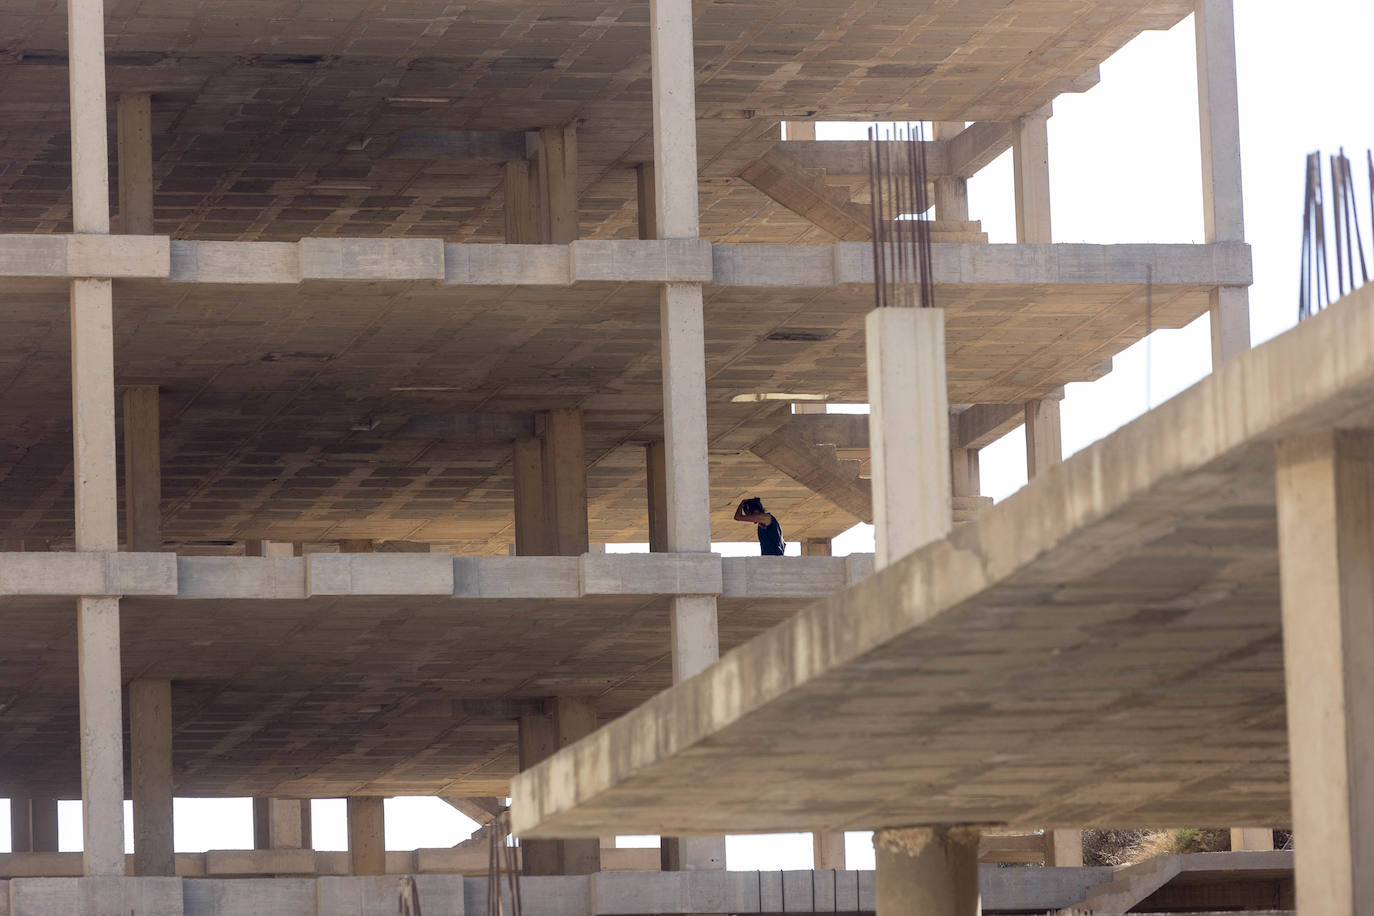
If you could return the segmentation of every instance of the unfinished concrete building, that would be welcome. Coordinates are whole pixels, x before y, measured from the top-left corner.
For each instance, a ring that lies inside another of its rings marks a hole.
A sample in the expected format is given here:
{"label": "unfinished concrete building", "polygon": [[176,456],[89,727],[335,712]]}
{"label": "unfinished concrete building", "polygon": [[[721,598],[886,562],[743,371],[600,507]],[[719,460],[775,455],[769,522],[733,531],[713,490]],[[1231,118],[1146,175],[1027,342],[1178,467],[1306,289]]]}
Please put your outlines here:
{"label": "unfinished concrete building", "polygon": [[[1039,861],[1057,868],[982,870],[984,912],[1293,907],[1291,854],[1263,850],[1290,819],[1282,653],[1313,669],[1301,688],[1332,714],[1294,750],[1295,788],[1315,916],[1368,911],[1367,788],[1337,763],[1370,741],[1343,705],[1366,674],[1312,661],[1340,651],[1342,625],[1367,627],[1368,584],[1346,547],[1368,547],[1368,446],[1351,428],[1367,409],[1374,327],[1352,304],[1251,355],[1230,0],[0,0],[0,414],[0,796],[11,797],[13,852],[0,857],[0,914],[392,914],[417,894],[426,915],[476,912],[486,905],[488,845],[386,852],[382,798],[438,794],[500,834],[512,779],[526,913],[972,912],[979,894],[980,826],[1023,829],[980,839],[983,860]],[[1206,244],[1053,245],[1046,126],[1056,96],[1093,86],[1098,64],[1144,30],[1172,27],[1196,15]],[[867,148],[814,138],[814,121],[927,120],[936,308],[874,311]],[[1146,333],[1148,275],[1154,327],[1179,327],[1210,311],[1218,374],[1186,398],[1061,465],[1057,397]],[[1229,822],[1241,853],[1120,874],[1082,866],[1077,827]],[[172,796],[253,796],[257,849],[174,854]],[[815,872],[726,872],[725,832],[815,830]],[[1014,152],[1017,245],[990,245],[967,208],[967,179],[1009,148]],[[978,449],[1024,421],[1032,486],[996,509],[978,491]],[[721,558],[711,542],[739,539],[734,504],[760,494],[804,556]],[[348,798],[348,853],[312,850],[308,799]],[[1279,642],[1278,543],[1289,588],[1324,614],[1298,644]],[[844,869],[842,830],[880,828],[877,874]],[[877,556],[829,557],[829,540],[861,519],[877,521]],[[57,853],[56,799],[83,800],[84,853]],[[1329,344],[1342,356],[1330,373],[1277,375]],[[605,837],[663,833],[661,850],[615,850]],[[823,402],[873,402],[872,418],[817,413]],[[123,799],[133,798],[134,853],[124,855]],[[1321,502],[1321,475],[1361,498]],[[605,554],[601,544],[648,541],[650,554]]]}

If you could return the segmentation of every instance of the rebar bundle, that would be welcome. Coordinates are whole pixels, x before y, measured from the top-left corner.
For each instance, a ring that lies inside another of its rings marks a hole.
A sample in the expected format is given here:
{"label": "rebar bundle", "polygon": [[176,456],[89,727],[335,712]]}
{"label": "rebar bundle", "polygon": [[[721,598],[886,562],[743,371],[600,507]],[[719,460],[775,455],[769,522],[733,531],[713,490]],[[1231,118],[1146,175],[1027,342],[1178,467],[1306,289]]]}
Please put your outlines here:
{"label": "rebar bundle", "polygon": [[[1369,265],[1366,259],[1351,164],[1342,147],[1337,154],[1329,157],[1331,183],[1330,208],[1324,193],[1322,156],[1319,151],[1308,155],[1306,165],[1298,316],[1301,320],[1326,307],[1335,298],[1339,298],[1369,282]],[[1337,287],[1333,298],[1328,268],[1327,223],[1328,209],[1330,213],[1333,245],[1335,252]],[[1366,151],[1370,194],[1370,215],[1374,220],[1374,151]],[[1374,240],[1374,222],[1370,237]]]}
{"label": "rebar bundle", "polygon": [[520,890],[520,875],[516,849],[507,839],[510,834],[510,815],[508,809],[500,814],[491,822],[488,836],[489,850],[487,894],[487,916],[505,916],[501,890],[501,878],[504,871],[508,886],[511,909],[510,916],[522,916],[522,904]]}
{"label": "rebar bundle", "polygon": [[926,215],[931,205],[929,190],[924,125],[918,122],[901,126],[893,125],[884,130],[875,125],[868,130],[875,301],[878,307],[934,307],[934,293],[931,263],[931,231]]}

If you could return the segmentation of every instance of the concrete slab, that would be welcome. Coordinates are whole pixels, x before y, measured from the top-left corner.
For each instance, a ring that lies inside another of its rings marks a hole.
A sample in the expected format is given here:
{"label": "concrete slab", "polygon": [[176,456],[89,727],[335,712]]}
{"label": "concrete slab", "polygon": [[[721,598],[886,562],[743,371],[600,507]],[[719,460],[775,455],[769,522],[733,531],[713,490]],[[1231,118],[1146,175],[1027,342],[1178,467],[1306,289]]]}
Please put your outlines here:
{"label": "concrete slab", "polygon": [[610,830],[675,835],[960,823],[1054,827],[1192,822],[1202,810],[1220,822],[1281,825],[1289,816],[1273,482],[1274,441],[1311,430],[1374,424],[1374,288],[1367,288],[1280,337],[1227,363],[1218,373],[1058,466],[950,537],[922,549],[846,592],[820,602],[736,650],[704,672],[517,777],[512,786],[514,827],[520,836],[597,836]]}

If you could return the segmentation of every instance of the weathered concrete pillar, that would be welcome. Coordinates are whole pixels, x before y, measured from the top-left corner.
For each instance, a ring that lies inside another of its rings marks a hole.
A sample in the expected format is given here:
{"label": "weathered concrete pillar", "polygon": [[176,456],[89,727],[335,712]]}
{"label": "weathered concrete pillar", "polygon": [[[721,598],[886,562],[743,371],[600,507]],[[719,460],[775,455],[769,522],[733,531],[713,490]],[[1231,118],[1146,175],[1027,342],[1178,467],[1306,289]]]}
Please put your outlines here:
{"label": "weathered concrete pillar", "polygon": [[[1244,223],[1233,0],[1196,0],[1195,19],[1203,193],[1204,237],[1207,242],[1244,242]],[[1244,287],[1222,287],[1211,290],[1211,331],[1213,368],[1250,348],[1248,290]]]}
{"label": "weathered concrete pillar", "polygon": [[386,873],[384,798],[377,796],[349,796],[346,802],[350,875],[381,875]]}
{"label": "weathered concrete pillar", "polygon": [[641,163],[636,166],[637,192],[637,212],[638,236],[642,241],[657,238],[657,209],[655,195],[655,171],[652,163]]}
{"label": "weathered concrete pillar", "polygon": [[882,829],[874,832],[876,866],[875,877],[876,913],[880,916],[976,916],[981,912],[978,872],[979,829],[970,827],[938,827],[930,828]]}
{"label": "weathered concrete pillar", "polygon": [[517,160],[504,163],[503,178],[505,229],[505,242],[511,244],[535,244],[539,243],[538,208],[535,198],[537,180],[532,177],[529,161]]}
{"label": "weathered concrete pillar", "polygon": [[832,543],[830,538],[805,538],[801,544],[801,556],[832,556]]}
{"label": "weathered concrete pillar", "polygon": [[1374,912],[1374,781],[1369,776],[1369,761],[1374,758],[1374,719],[1368,712],[1369,697],[1374,695],[1374,537],[1374,431],[1327,431],[1278,446],[1276,480],[1283,638],[1298,912],[1326,916],[1365,916]]}
{"label": "weathered concrete pillar", "polygon": [[661,439],[646,444],[646,467],[647,511],[650,552],[667,552],[668,530],[668,503],[666,473],[666,446]]}
{"label": "weathered concrete pillar", "polygon": [[254,849],[304,849],[312,847],[312,824],[310,799],[253,798]]}
{"label": "weathered concrete pillar", "polygon": [[803,140],[814,141],[816,137],[816,121],[786,121],[783,127],[785,140]]}
{"label": "weathered concrete pillar", "polygon": [[585,442],[582,412],[577,409],[558,409],[549,412],[546,419],[542,458],[544,512],[553,555],[577,556],[588,552],[589,544]]}
{"label": "weathered concrete pillar", "polygon": [[16,852],[58,852],[58,834],[57,799],[44,798],[11,797],[10,802],[11,851]]}
{"label": "weathered concrete pillar", "polygon": [[1230,828],[1231,851],[1266,851],[1274,849],[1274,831],[1270,828]]}
{"label": "weathered concrete pillar", "polygon": [[166,680],[136,679],[129,684],[130,754],[133,812],[135,873],[142,876],[175,876],[173,834],[173,802],[171,684]]}
{"label": "weathered concrete pillar", "polygon": [[575,124],[541,129],[539,133],[538,184],[540,190],[539,213],[541,224],[541,240],[547,243],[564,244],[577,240],[579,231],[579,217],[577,197],[577,141]]}
{"label": "weathered concrete pillar", "polygon": [[159,391],[157,386],[137,386],[125,390],[123,397],[123,425],[125,449],[125,506],[126,542],[129,550],[152,552],[162,550],[161,519],[160,425]]}
{"label": "weathered concrete pillar", "polygon": [[866,320],[867,369],[870,407],[870,444],[877,567],[881,569],[950,531],[953,522],[949,511],[950,469],[948,450],[948,408],[943,311],[938,309],[884,308],[871,311]]}
{"label": "weathered concrete pillar", "polygon": [[[967,178],[958,176],[950,176],[934,179],[935,219],[939,221],[969,221]],[[936,140],[948,140],[959,134],[965,127],[965,121],[942,122],[936,121],[933,125],[932,137]]]}
{"label": "weathered concrete pillar", "polygon": [[121,93],[117,103],[117,151],[120,227],[124,234],[154,234],[154,192],[152,168],[151,104],[149,93]]}
{"label": "weathered concrete pillar", "polygon": [[1025,402],[1025,437],[1028,479],[1032,479],[1052,466],[1062,462],[1062,438],[1059,405],[1057,400],[1047,398]]}
{"label": "weathered concrete pillar", "polygon": [[[560,749],[595,731],[597,722],[595,707],[585,698],[560,697],[549,700],[545,714],[523,716],[519,719],[518,744],[520,770],[528,769]],[[530,840],[521,842],[522,870],[525,875],[559,875],[590,874],[600,871],[601,840],[596,839],[571,840]]]}

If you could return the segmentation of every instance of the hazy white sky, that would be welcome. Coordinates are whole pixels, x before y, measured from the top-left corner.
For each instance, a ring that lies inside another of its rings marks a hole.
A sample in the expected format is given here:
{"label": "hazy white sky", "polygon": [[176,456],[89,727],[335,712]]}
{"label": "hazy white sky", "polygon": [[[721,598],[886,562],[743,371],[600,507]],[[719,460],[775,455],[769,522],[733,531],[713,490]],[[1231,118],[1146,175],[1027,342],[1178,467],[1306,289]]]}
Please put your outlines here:
{"label": "hazy white sky", "polygon": [[[1251,291],[1252,339],[1258,344],[1295,323],[1304,158],[1307,152],[1345,147],[1352,159],[1374,145],[1374,117],[1366,98],[1369,35],[1374,35],[1374,4],[1367,0],[1235,0],[1247,236],[1254,249],[1255,283]],[[1102,66],[1100,84],[1086,93],[1058,98],[1050,125],[1053,225],[1055,242],[1202,242],[1201,190],[1193,32],[1191,18],[1169,32],[1144,34]],[[1160,332],[1116,357],[1112,373],[1096,383],[1070,385],[1062,407],[1065,454],[1076,451],[1198,380],[1211,369],[1206,317],[1182,330]],[[251,808],[248,799],[177,800],[176,847],[179,851],[252,847]],[[466,837],[476,825],[437,799],[392,799],[387,802],[387,847],[392,849],[449,846]],[[995,242],[1015,241],[1009,153],[970,182],[970,210]],[[810,868],[810,835],[730,838],[728,854],[731,869]],[[982,451],[983,492],[999,499],[1025,484],[1024,439],[1019,431]],[[313,806],[315,846],[323,850],[346,847],[342,800],[318,800]],[[79,802],[60,806],[61,848],[80,849]],[[872,867],[872,851],[865,834],[850,834],[847,845],[850,867]],[[871,530],[862,525],[836,542],[836,553],[873,549]],[[1364,228],[1370,226],[1363,166],[1355,169]],[[8,833],[0,830],[0,851],[8,850]],[[718,545],[729,552],[757,547]]]}

